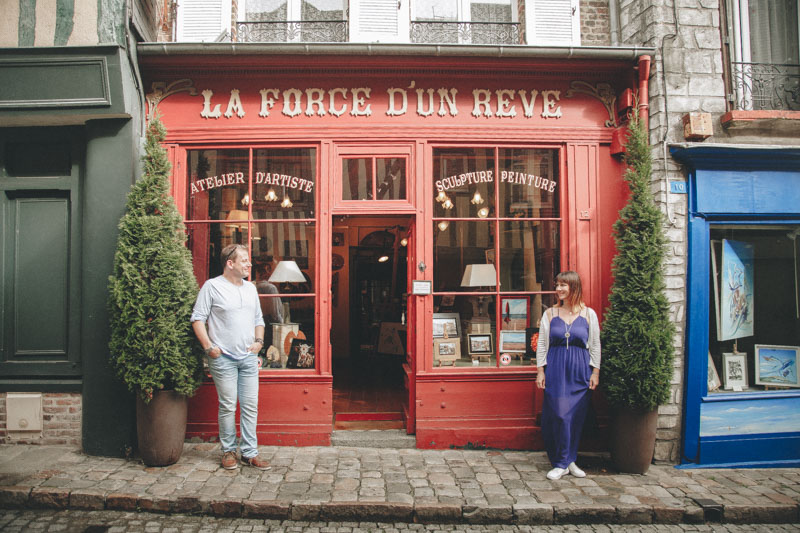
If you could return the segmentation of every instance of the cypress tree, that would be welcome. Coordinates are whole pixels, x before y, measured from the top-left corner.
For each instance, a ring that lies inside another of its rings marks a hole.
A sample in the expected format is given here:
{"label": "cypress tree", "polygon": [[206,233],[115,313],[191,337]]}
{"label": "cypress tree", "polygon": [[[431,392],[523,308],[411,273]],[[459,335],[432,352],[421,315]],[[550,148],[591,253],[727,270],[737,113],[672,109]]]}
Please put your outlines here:
{"label": "cypress tree", "polygon": [[673,338],[675,330],[669,315],[669,304],[666,297],[663,267],[666,242],[663,227],[664,217],[654,200],[651,190],[652,157],[646,130],[635,112],[630,121],[625,160],[628,167],[624,176],[630,190],[628,202],[621,210],[613,228],[617,252],[612,264],[614,279],[602,330],[603,370],[602,386],[610,405],[644,412],[652,411],[669,400],[674,355]]}
{"label": "cypress tree", "polygon": [[193,272],[191,254],[185,245],[187,232],[170,191],[169,175],[171,166],[162,144],[166,133],[159,119],[155,116],[147,126],[143,176],[132,186],[127,198],[126,210],[119,224],[119,234],[112,274],[109,279],[109,305],[111,330],[110,361],[117,374],[130,390],[148,403],[156,390],[172,390],[190,397],[199,386],[202,376],[202,356],[191,329],[190,317],[198,289]]}

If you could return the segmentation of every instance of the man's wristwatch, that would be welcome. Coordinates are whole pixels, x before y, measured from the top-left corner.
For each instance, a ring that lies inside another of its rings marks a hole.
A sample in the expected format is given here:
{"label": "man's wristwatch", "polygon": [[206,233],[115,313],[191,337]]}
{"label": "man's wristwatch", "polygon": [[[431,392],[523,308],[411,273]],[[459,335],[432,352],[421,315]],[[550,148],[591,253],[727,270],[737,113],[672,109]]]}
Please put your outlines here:
{"label": "man's wristwatch", "polygon": [[213,344],[207,348],[204,349],[205,354],[208,355],[216,348],[218,348],[216,344]]}
{"label": "man's wristwatch", "polygon": [[265,341],[261,338],[257,338],[253,341],[262,345],[263,347],[264,342]]}

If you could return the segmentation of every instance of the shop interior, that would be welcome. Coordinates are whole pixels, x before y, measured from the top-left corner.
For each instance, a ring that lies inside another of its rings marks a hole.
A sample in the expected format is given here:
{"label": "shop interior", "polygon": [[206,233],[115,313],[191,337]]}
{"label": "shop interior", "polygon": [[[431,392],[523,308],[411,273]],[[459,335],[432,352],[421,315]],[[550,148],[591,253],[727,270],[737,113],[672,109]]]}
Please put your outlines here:
{"label": "shop interior", "polygon": [[407,254],[409,234],[409,219],[400,217],[334,216],[332,232],[331,327],[334,429],[398,429],[404,427],[403,406],[409,397],[404,382],[403,364],[407,361]]}

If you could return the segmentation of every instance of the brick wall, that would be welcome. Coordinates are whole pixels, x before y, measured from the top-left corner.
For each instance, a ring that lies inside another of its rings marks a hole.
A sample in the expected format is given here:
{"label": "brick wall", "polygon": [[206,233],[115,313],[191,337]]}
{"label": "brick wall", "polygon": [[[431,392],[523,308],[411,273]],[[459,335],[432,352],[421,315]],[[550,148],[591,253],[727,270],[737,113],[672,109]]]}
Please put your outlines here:
{"label": "brick wall", "polygon": [[10,441],[7,430],[7,407],[5,394],[0,394],[0,442],[20,444],[58,445],[81,446],[82,398],[80,393],[42,393],[42,402],[43,425],[41,435],[37,434],[29,438],[15,438]]}
{"label": "brick wall", "polygon": [[610,45],[609,0],[581,0],[580,5],[580,19],[581,44],[585,46],[606,46]]}

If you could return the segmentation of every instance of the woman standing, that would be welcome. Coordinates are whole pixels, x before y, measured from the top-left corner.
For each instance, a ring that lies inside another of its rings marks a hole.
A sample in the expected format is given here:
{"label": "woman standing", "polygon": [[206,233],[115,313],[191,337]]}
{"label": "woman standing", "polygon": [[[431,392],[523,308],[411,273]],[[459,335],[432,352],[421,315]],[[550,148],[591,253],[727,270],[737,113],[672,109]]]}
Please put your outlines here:
{"label": "woman standing", "polygon": [[545,391],[542,415],[542,431],[546,450],[553,469],[548,472],[547,479],[556,480],[569,473],[577,477],[585,477],[585,472],[576,466],[577,450],[592,391],[598,386],[601,354],[599,322],[595,311],[585,305],[582,300],[582,290],[580,276],[575,271],[566,271],[558,274],[555,281],[558,304],[546,311],[541,320],[536,360],[538,368],[537,386]]}

